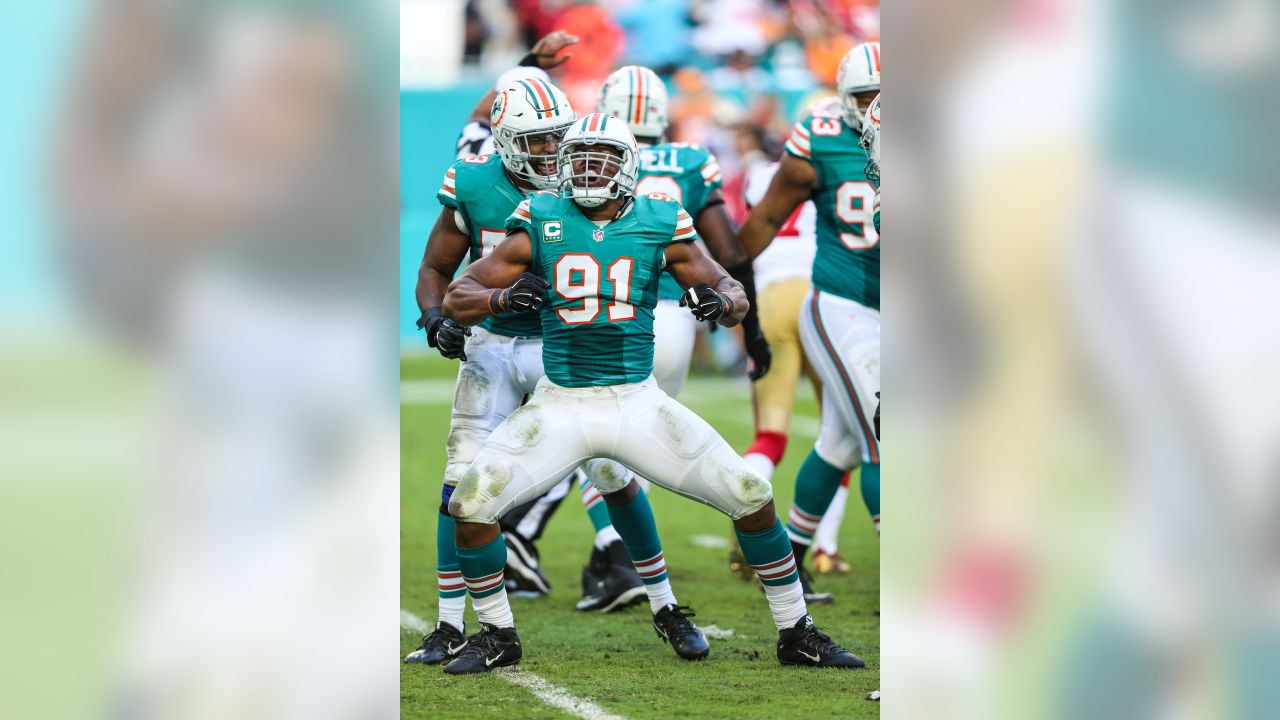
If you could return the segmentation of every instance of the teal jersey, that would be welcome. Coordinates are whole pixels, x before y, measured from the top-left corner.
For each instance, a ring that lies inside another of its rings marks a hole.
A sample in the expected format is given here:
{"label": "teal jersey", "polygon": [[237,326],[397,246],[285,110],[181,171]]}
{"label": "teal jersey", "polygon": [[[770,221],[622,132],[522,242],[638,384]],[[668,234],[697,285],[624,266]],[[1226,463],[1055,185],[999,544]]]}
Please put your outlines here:
{"label": "teal jersey", "polygon": [[[508,179],[499,154],[466,157],[455,162],[447,171],[437,197],[442,204],[455,210],[461,215],[468,229],[470,240],[469,254],[472,263],[489,252],[506,236],[505,226],[507,218],[526,195]],[[509,313],[488,318],[479,325],[496,334],[511,337],[535,337],[541,335],[541,325],[536,316],[528,313]]]}
{"label": "teal jersey", "polygon": [[[652,192],[660,192],[673,198],[695,219],[703,209],[712,191],[722,186],[721,172],[715,156],[705,147],[688,143],[663,143],[641,149],[636,195],[643,195]],[[661,299],[678,299],[684,291],[669,273],[662,273],[657,296]]]}
{"label": "teal jersey", "polygon": [[812,274],[813,287],[851,300],[879,310],[880,288],[879,282],[880,264],[879,233],[873,225],[872,208],[877,192],[866,179],[867,154],[859,145],[859,136],[839,118],[809,115],[795,125],[785,147],[786,152],[810,163],[818,174],[818,185],[813,198],[816,210],[816,252]]}
{"label": "teal jersey", "polygon": [[652,374],[654,349],[653,310],[658,298],[658,281],[665,264],[665,247],[675,242],[689,242],[697,239],[691,217],[676,201],[658,193],[637,196],[626,215],[601,227],[586,218],[575,203],[552,192],[538,192],[518,205],[507,222],[508,230],[522,230],[530,234],[532,249],[531,271],[552,284],[541,312],[544,367],[549,380],[564,387],[608,386],[642,381]]}

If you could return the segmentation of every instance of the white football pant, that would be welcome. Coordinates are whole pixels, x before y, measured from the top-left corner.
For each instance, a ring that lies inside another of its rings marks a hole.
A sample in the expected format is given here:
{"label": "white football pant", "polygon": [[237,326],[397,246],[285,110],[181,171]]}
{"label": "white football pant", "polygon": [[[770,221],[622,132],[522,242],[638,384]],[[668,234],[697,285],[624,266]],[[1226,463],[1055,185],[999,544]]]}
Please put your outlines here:
{"label": "white football pant", "polygon": [[674,398],[678,396],[687,378],[697,331],[697,321],[688,308],[681,307],[678,300],[659,300],[654,310],[654,325],[655,345],[653,375],[662,391]]}
{"label": "white football pant", "polygon": [[843,471],[869,461],[879,462],[879,448],[874,433],[873,419],[880,387],[880,312],[847,299],[815,290],[801,307],[800,332],[804,351],[823,383],[823,409],[819,436],[814,448],[826,462]]}
{"label": "white football pant", "polygon": [[[614,460],[666,489],[714,507],[735,520],[754,513],[773,499],[770,484],[747,464],[708,423],[664,393],[652,377],[638,383],[602,387],[566,388],[541,379],[530,402],[512,413],[491,435],[453,494],[449,510],[458,521],[492,523],[509,509],[542,494],[580,464],[594,457]],[[629,482],[630,473],[617,471],[616,464],[592,460],[586,470],[602,493],[618,492]]]}

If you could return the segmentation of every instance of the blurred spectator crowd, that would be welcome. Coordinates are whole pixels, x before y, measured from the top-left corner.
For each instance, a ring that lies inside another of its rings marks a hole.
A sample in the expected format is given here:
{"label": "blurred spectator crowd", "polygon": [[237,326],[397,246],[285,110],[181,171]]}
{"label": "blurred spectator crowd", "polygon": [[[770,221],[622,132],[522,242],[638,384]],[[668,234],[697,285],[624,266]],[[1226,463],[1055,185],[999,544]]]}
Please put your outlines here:
{"label": "blurred spectator crowd", "polygon": [[879,0],[473,0],[466,4],[465,64],[475,68],[500,69],[544,35],[559,28],[578,36],[582,41],[568,50],[574,57],[552,73],[579,113],[593,109],[598,89],[611,70],[626,64],[646,65],[662,76],[671,95],[670,141],[704,144],[716,154],[725,173],[725,193],[731,214],[740,222],[746,214],[741,201],[741,179],[753,163],[777,158],[785,135],[806,106],[832,89],[841,56],[860,42],[880,40]]}

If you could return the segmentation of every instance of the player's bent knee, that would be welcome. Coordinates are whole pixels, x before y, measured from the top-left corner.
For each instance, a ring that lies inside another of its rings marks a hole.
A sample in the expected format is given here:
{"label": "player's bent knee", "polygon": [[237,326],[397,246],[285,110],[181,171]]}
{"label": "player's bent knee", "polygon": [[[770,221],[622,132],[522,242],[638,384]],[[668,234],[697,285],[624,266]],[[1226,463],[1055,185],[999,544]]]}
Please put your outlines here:
{"label": "player's bent knee", "polygon": [[446,440],[446,465],[444,475],[445,484],[458,485],[466,472],[479,453],[488,434],[486,431],[455,422]]}
{"label": "player's bent knee", "polygon": [[514,474],[512,466],[501,458],[488,458],[480,457],[464,473],[449,501],[449,514],[457,520],[473,523],[494,523],[504,509],[501,505],[501,499]]}
{"label": "player's bent knee", "polygon": [[768,480],[758,473],[747,463],[735,454],[713,457],[701,469],[701,474],[705,477],[709,471],[717,476],[714,480],[714,495],[719,497],[721,501],[716,507],[735,521],[756,513],[771,503],[773,497],[772,486]]}
{"label": "player's bent knee", "polygon": [[465,474],[470,465],[469,463],[447,463],[444,472],[444,484],[457,487]]}
{"label": "player's bent knee", "polygon": [[735,493],[733,497],[736,506],[733,512],[728,513],[732,519],[737,520],[756,514],[770,504],[773,498],[772,487],[768,480],[753,472],[746,476],[741,476],[735,480]]}
{"label": "player's bent knee", "polygon": [[620,491],[628,485],[632,477],[631,471],[618,462],[602,458],[595,458],[584,463],[582,467],[588,478],[602,494],[608,494]]}

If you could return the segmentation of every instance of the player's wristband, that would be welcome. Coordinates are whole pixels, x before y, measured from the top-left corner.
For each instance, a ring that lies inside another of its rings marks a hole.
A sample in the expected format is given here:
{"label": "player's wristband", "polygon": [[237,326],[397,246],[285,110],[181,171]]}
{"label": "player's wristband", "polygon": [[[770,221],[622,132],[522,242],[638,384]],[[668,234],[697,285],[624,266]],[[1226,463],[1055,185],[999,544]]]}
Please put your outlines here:
{"label": "player's wristband", "polygon": [[723,316],[731,316],[733,313],[734,304],[731,298],[726,294],[717,292],[727,305],[726,310]]}
{"label": "player's wristband", "polygon": [[502,296],[505,291],[500,289],[498,290],[493,290],[488,299],[488,303],[491,313],[496,314],[503,312],[502,301]]}
{"label": "player's wristband", "polygon": [[534,67],[541,67],[539,63],[537,54],[530,52],[524,56],[518,64],[519,66]]}
{"label": "player's wristband", "polygon": [[416,324],[419,329],[427,330],[435,319],[441,317],[443,313],[441,307],[435,307],[423,311]]}

